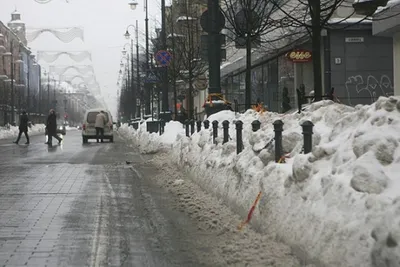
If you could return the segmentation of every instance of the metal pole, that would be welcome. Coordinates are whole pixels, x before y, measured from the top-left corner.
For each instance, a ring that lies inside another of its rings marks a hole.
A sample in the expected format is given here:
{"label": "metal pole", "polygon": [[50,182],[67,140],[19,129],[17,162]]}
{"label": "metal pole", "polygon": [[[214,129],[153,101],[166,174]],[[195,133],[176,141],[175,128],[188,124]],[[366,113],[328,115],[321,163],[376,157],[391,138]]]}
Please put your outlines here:
{"label": "metal pole", "polygon": [[37,104],[38,102],[38,108],[37,110],[40,115],[41,115],[42,98],[42,75],[40,66],[38,66],[39,68],[39,94]]}
{"label": "metal pole", "polygon": [[[177,91],[176,80],[174,77],[172,82],[173,84],[174,106],[174,111],[175,115],[174,116],[174,120],[177,120],[178,113],[177,106]],[[172,43],[172,51],[175,51],[175,43],[174,28],[173,15],[174,17],[173,9],[173,5],[171,5],[171,18],[172,16],[171,23]]]}
{"label": "metal pole", "polygon": [[15,69],[14,61],[13,48],[14,44],[14,40],[11,40],[11,76],[11,124],[14,124],[15,117],[14,110],[14,74],[14,67]]}
{"label": "metal pole", "polygon": [[[145,24],[146,52],[146,65],[145,63],[146,69],[146,75],[149,70],[149,38],[148,11],[148,0],[146,0],[145,3],[145,8],[146,12],[145,19]],[[150,108],[151,96],[151,91],[150,93],[151,88],[150,88],[149,84],[145,83],[145,113],[148,114],[152,113]]]}
{"label": "metal pole", "polygon": [[53,106],[55,111],[56,111],[56,107],[57,103],[56,98],[56,81],[53,77],[53,84],[54,82],[53,89]]}
{"label": "metal pole", "polygon": [[26,111],[29,116],[30,104],[30,62],[31,64],[30,59],[30,58],[29,56],[27,60],[28,64],[27,81],[27,97],[26,104],[27,102]]}
{"label": "metal pole", "polygon": [[133,80],[134,74],[133,75],[134,69],[134,63],[133,46],[133,39],[131,39],[131,57],[130,62],[131,60],[131,85],[132,101],[132,105],[131,109],[132,111],[131,118],[134,118],[136,113],[136,89],[134,83],[134,78]]}
{"label": "metal pole", "polygon": [[221,94],[220,77],[220,64],[221,60],[220,35],[219,23],[217,23],[221,20],[220,15],[219,1],[212,0],[208,0],[208,9],[210,13],[211,27],[211,31],[208,36],[208,43],[209,65],[209,94]]}
{"label": "metal pole", "polygon": [[126,102],[127,104],[126,109],[127,115],[129,118],[130,120],[131,116],[131,109],[129,107],[129,90],[131,78],[129,67],[129,54],[127,54],[127,61],[126,65],[127,71],[127,82],[126,87],[127,97]]}
{"label": "metal pole", "polygon": [[48,102],[47,100],[48,104],[48,112],[50,109],[50,73],[48,73],[48,77],[47,90],[47,95],[48,95],[47,97],[48,99],[47,98]]}
{"label": "metal pole", "polygon": [[[169,111],[168,83],[168,78],[167,67],[163,67],[162,70],[162,109],[165,113],[165,111]],[[165,0],[161,0],[161,45],[163,50],[167,50],[166,35],[166,7]]]}
{"label": "metal pole", "polygon": [[[136,36],[136,54],[137,74],[136,72],[137,78],[137,92],[136,97],[139,93],[139,97],[141,95],[140,92],[141,92],[140,87],[140,72],[139,67],[140,69],[139,54],[139,49],[138,32],[138,20],[136,20],[136,30],[135,28]],[[141,99],[140,101],[139,99],[138,116],[139,118],[141,115],[141,104],[142,106]],[[140,97],[138,98],[140,99]],[[136,106],[136,103],[135,104]]]}

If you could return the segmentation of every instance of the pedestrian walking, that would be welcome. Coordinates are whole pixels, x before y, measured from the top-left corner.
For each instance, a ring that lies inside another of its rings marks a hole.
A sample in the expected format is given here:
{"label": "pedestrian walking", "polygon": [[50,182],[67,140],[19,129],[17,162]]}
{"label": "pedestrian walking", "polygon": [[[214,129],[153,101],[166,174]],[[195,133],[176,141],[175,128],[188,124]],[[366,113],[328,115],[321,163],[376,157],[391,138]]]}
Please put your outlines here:
{"label": "pedestrian walking", "polygon": [[29,144],[30,142],[28,132],[28,127],[29,119],[25,110],[24,111],[23,109],[22,114],[20,117],[19,129],[19,133],[16,141],[13,142],[16,144],[18,144],[20,139],[22,135],[23,132],[27,140],[25,144]]}
{"label": "pedestrian walking", "polygon": [[102,144],[104,142],[103,137],[104,139],[104,129],[106,122],[106,116],[104,115],[104,111],[100,111],[100,113],[96,115],[95,125],[96,133],[97,143],[99,143],[99,139],[101,139]]}
{"label": "pedestrian walking", "polygon": [[47,144],[51,147],[52,145],[52,137],[56,138],[60,144],[62,140],[63,139],[58,136],[57,135],[57,120],[55,111],[52,109],[51,109],[48,116],[46,125],[46,129],[48,137],[48,139],[46,143]]}

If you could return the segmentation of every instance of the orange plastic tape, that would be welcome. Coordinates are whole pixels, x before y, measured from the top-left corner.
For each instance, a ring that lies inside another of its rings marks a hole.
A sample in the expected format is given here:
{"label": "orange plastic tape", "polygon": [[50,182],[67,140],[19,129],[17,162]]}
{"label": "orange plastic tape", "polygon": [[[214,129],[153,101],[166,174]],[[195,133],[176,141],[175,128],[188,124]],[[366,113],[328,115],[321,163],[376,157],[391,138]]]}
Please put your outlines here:
{"label": "orange plastic tape", "polygon": [[245,225],[249,223],[251,219],[256,206],[259,201],[261,197],[262,192],[260,191],[257,196],[249,212],[246,220],[241,223],[238,227],[238,230],[242,230]]}

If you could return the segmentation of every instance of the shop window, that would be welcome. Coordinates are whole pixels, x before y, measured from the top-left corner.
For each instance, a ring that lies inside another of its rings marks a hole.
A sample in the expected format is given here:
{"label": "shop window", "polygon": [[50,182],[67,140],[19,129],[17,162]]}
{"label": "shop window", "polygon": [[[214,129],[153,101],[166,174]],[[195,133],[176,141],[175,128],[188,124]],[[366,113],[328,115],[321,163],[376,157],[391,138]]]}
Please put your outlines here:
{"label": "shop window", "polygon": [[251,103],[256,103],[257,100],[261,100],[259,101],[264,102],[263,98],[263,70],[262,66],[260,66],[252,70],[251,77],[251,91],[252,99]]}
{"label": "shop window", "polygon": [[295,96],[296,90],[295,92],[294,77],[294,63],[288,60],[285,56],[281,56],[278,60],[278,71],[279,83],[278,100],[280,104],[279,106],[279,110],[281,110],[282,94],[283,89],[285,86],[288,90],[290,101],[291,106],[293,107],[295,102]]}

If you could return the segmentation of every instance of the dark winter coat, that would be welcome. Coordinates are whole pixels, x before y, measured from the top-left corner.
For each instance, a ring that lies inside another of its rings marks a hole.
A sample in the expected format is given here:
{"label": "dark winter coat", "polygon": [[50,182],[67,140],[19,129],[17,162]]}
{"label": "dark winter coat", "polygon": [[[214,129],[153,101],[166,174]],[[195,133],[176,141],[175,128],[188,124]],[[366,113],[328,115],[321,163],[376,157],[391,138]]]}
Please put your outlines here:
{"label": "dark winter coat", "polygon": [[27,115],[28,114],[22,114],[20,117],[20,119],[19,130],[23,132],[27,132],[28,130],[28,125],[29,119]]}
{"label": "dark winter coat", "polygon": [[57,119],[56,114],[53,113],[49,115],[47,119],[46,130],[47,128],[47,134],[50,135],[55,135],[57,130]]}

